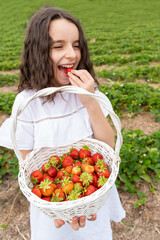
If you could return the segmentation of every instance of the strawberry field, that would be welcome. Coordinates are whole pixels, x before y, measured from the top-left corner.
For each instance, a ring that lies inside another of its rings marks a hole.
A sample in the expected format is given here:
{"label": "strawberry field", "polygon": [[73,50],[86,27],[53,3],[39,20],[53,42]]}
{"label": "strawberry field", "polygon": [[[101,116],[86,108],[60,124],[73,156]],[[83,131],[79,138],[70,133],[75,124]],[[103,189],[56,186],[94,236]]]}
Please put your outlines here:
{"label": "strawberry field", "polygon": [[[140,0],[134,1],[122,0],[97,0],[91,1],[87,0],[77,1],[70,0],[66,1],[46,1],[69,11],[80,19],[88,41],[91,57],[97,77],[100,83],[99,89],[110,99],[116,114],[120,117],[122,124],[123,145],[120,153],[121,163],[118,177],[116,183],[122,203],[126,211],[127,217],[119,224],[112,223],[113,231],[113,240],[120,240],[125,239],[129,240],[138,239],[144,240],[147,237],[154,240],[158,240],[160,236],[160,218],[157,210],[160,204],[159,186],[160,164],[160,33],[159,29],[160,21],[159,14],[160,2],[156,0]],[[45,3],[43,0],[26,1],[16,0],[10,0],[1,2],[0,15],[0,110],[0,124],[10,116],[13,103],[16,95],[16,91],[18,80],[18,71],[26,26],[31,15]],[[22,194],[20,193],[17,181],[18,167],[17,159],[12,151],[8,149],[0,147],[0,190],[1,225],[0,234],[1,238],[5,240],[12,239],[30,239],[29,220],[29,204]]]}

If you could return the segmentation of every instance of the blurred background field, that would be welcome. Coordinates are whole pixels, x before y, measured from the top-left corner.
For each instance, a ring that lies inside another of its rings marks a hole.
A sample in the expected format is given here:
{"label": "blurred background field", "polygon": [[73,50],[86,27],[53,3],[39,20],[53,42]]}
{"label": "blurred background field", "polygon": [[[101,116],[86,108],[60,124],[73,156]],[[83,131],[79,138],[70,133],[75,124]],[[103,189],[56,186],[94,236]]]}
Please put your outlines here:
{"label": "blurred background field", "polygon": [[[88,0],[75,1],[71,0],[65,1],[64,0],[58,1],[47,1],[48,4],[64,8],[80,19],[85,31],[88,40],[93,62],[95,65],[110,64],[123,65],[127,63],[134,63],[137,65],[143,65],[148,64],[153,61],[157,63],[160,59],[160,55],[159,51],[160,47],[159,29],[160,19],[159,12],[160,6],[160,2],[156,0],[151,1],[147,0],[138,0],[134,1],[130,0],[92,0]],[[1,37],[0,40],[0,69],[4,70],[16,68],[19,66],[19,58],[23,45],[23,40],[27,22],[31,15],[39,8],[44,5],[45,1],[29,0],[22,1],[18,0],[8,0],[7,2],[1,1],[0,28]]]}
{"label": "blurred background field", "polygon": [[[107,95],[111,101],[114,109],[120,118],[122,123],[122,131],[124,142],[120,154],[122,161],[118,178],[116,184],[119,189],[121,199],[127,212],[127,218],[121,223],[116,225],[112,222],[114,240],[127,239],[145,239],[147,236],[154,240],[158,240],[160,236],[159,216],[156,210],[159,206],[160,197],[159,192],[160,154],[160,37],[160,1],[156,0],[83,0],[79,1],[75,0],[44,1],[40,0],[10,0],[4,1],[0,0],[0,124],[10,116],[13,103],[15,98],[18,81],[18,72],[26,27],[29,19],[33,13],[45,4],[50,4],[68,10],[80,20],[85,32],[89,47],[91,56],[98,79],[100,83],[99,89]],[[2,214],[1,230],[2,239],[30,239],[29,226],[29,219],[24,225],[22,229],[20,222],[28,212],[28,207],[23,206],[27,203],[21,194],[16,195],[18,190],[17,183],[18,166],[17,160],[12,151],[1,147],[0,150],[0,176],[1,200],[0,207],[3,209]],[[6,196],[2,191],[11,190],[9,201],[6,200]],[[22,207],[22,211],[20,215],[17,209],[21,201]],[[7,218],[9,214],[11,205],[14,205],[11,215]],[[10,188],[8,184],[12,181],[15,184]],[[13,216],[18,220],[12,222]],[[17,230],[13,230],[15,226]],[[4,225],[8,223],[7,227]]]}

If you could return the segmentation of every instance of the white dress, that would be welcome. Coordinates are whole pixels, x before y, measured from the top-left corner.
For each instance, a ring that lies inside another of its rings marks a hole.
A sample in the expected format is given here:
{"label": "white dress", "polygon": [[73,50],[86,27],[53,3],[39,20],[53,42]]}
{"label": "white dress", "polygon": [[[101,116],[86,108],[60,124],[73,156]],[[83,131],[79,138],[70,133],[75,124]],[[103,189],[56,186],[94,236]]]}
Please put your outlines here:
{"label": "white dress", "polygon": [[[87,111],[80,102],[78,96],[75,94],[64,92],[62,93],[57,93],[53,101],[49,102],[43,104],[42,99],[38,98],[29,103],[27,107],[18,119],[16,135],[16,139],[19,149],[24,150],[28,150],[45,147],[53,147],[64,146],[87,137],[93,138],[93,134]],[[31,236],[31,240],[59,240],[63,239],[68,240],[112,240],[112,231],[110,225],[110,220],[118,222],[125,218],[125,212],[121,204],[115,184],[104,206],[97,212],[97,221],[86,221],[86,226],[75,231],[71,228],[67,222],[59,230],[55,227],[52,219],[47,216],[34,206],[31,203],[30,210]],[[10,136],[10,125],[11,119],[14,114],[17,107],[25,98],[34,94],[35,92],[31,90],[25,90],[17,95],[13,107],[11,117],[6,120],[2,125],[0,129],[0,145],[9,148],[13,148]],[[105,99],[111,109],[112,107],[110,101],[106,96],[97,90],[96,90],[95,94],[100,95]],[[104,115],[107,116],[109,112],[102,108]]]}

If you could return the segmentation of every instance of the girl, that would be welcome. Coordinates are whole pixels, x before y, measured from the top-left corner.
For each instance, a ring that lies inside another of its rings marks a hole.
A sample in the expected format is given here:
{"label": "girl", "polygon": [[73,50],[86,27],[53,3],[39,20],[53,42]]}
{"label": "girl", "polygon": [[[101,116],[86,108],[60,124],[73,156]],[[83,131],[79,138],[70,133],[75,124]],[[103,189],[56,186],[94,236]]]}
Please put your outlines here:
{"label": "girl", "polygon": [[[95,94],[103,96],[110,107],[112,107],[110,102],[106,96],[99,92],[95,85],[97,82],[90,58],[86,40],[83,32],[78,20],[63,10],[52,7],[46,7],[41,9],[32,17],[27,29],[20,69],[20,74],[19,93],[16,98],[13,106],[11,118],[14,114],[17,107],[24,99],[32,95],[39,90],[48,87],[70,85],[77,86]],[[52,95],[44,99],[40,98],[33,100],[19,117],[16,135],[17,143],[24,159],[29,152],[36,148],[64,146],[87,137],[95,138],[104,142],[114,148],[114,133],[106,118],[108,112],[104,109],[93,99],[87,96],[73,94],[64,92]],[[34,206],[30,205],[31,240],[60,240],[65,238],[65,240],[99,240],[112,240],[112,233],[110,225],[110,220],[119,221],[125,217],[125,212],[122,208],[116,188],[114,186],[105,204],[98,213],[93,215],[91,219],[86,219],[85,215],[79,218],[75,216],[71,222],[65,222],[60,219],[54,221],[40,211]],[[0,145],[5,147],[12,148],[9,129],[10,121],[9,117],[3,124],[0,130]],[[67,67],[73,69],[70,73],[66,74]]]}

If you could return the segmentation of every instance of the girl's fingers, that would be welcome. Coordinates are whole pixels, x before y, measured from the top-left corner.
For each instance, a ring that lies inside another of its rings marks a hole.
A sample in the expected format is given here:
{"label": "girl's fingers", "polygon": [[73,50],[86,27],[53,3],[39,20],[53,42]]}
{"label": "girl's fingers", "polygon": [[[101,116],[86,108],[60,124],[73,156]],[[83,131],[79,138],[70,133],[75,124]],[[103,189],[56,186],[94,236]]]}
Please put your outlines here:
{"label": "girl's fingers", "polygon": [[72,222],[68,222],[72,228],[76,231],[79,230],[80,227],[77,215],[76,217],[73,217]]}
{"label": "girl's fingers", "polygon": [[92,77],[88,71],[84,70],[74,70],[74,69],[70,72],[73,74],[77,76],[81,79],[84,79],[84,81],[87,80],[85,81],[89,80],[93,80],[94,81]]}
{"label": "girl's fingers", "polygon": [[79,220],[79,224],[81,228],[85,227],[86,221],[86,217],[85,216],[81,216]]}
{"label": "girl's fingers", "polygon": [[75,82],[76,85],[80,87],[82,86],[83,83],[84,85],[84,81],[75,75],[71,73],[68,73],[69,79],[71,81]]}
{"label": "girl's fingers", "polygon": [[95,221],[97,217],[97,214],[93,214],[91,218],[87,220],[91,221]]}
{"label": "girl's fingers", "polygon": [[88,82],[93,83],[94,83],[94,80],[88,71],[84,70],[72,70],[72,71],[68,73],[68,76],[74,80],[80,83],[80,84],[82,83],[87,84]]}
{"label": "girl's fingers", "polygon": [[61,226],[65,224],[65,222],[64,221],[60,219],[56,219],[55,221],[54,219],[54,223],[56,228],[60,228]]}
{"label": "girl's fingers", "polygon": [[[74,86],[77,86],[89,91],[94,93],[94,79],[91,77],[88,78],[85,74],[82,73],[77,76],[69,72],[68,75],[70,83]],[[76,71],[78,70],[75,71],[78,72],[82,70],[80,70]]]}

